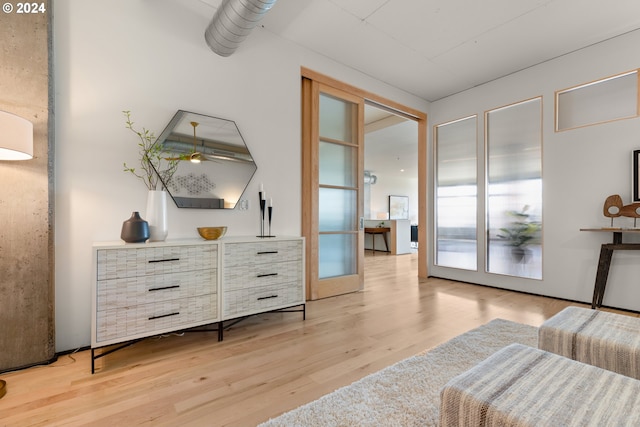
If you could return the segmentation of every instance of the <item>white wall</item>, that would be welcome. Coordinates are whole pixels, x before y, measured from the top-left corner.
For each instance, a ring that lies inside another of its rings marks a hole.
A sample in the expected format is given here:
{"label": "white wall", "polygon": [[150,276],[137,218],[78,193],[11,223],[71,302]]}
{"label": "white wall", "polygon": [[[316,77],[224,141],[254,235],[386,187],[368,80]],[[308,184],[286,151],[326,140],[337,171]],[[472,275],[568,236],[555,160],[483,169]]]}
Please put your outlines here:
{"label": "white wall", "polygon": [[412,224],[418,224],[418,177],[412,177],[402,178],[380,174],[377,183],[371,186],[371,199],[370,203],[371,209],[371,217],[375,219],[378,212],[388,213],[389,209],[389,195],[405,196],[409,197],[409,219]]}
{"label": "white wall", "polygon": [[[430,126],[474,114],[479,114],[478,138],[482,141],[484,133],[483,115],[486,110],[543,95],[543,211],[544,231],[543,281],[516,279],[493,274],[463,272],[434,266],[431,256],[429,274],[534,293],[587,302],[591,303],[600,245],[613,239],[611,233],[580,232],[580,228],[608,226],[609,220],[602,215],[602,208],[605,198],[612,194],[620,194],[626,204],[631,202],[631,151],[640,148],[640,119],[636,118],[576,129],[558,133],[554,132],[554,91],[634,69],[640,67],[640,30],[588,48],[433,103],[430,107]],[[615,252],[603,304],[640,311],[640,289],[637,278],[640,274],[640,252]],[[629,218],[616,220],[615,226],[632,227],[634,222]],[[479,215],[478,224],[484,224],[484,218]],[[479,150],[478,157],[483,160],[485,154]],[[429,229],[434,229],[432,216]],[[479,246],[481,250],[484,244],[481,240]],[[482,258],[478,265],[485,265]],[[625,237],[629,242],[634,238]]]}
{"label": "white wall", "polygon": [[133,163],[137,160],[137,139],[124,125],[122,110],[131,110],[133,122],[159,134],[177,110],[181,109],[235,120],[259,168],[245,194],[251,204],[248,211],[232,210],[219,211],[179,209],[169,202],[169,239],[197,237],[196,227],[203,225],[227,225],[229,235],[252,235],[259,231],[257,193],[260,182],[274,201],[273,232],[280,235],[300,235],[300,67],[304,66],[419,110],[426,111],[429,103],[305,50],[258,27],[231,57],[223,58],[210,51],[204,40],[204,30],[216,10],[197,0],[67,0],[54,2],[54,34],[56,161],[56,352],[90,345],[91,273],[91,247],[93,242],[118,240],[122,223],[134,211],[145,212],[147,188],[131,175],[122,171],[122,162]]}

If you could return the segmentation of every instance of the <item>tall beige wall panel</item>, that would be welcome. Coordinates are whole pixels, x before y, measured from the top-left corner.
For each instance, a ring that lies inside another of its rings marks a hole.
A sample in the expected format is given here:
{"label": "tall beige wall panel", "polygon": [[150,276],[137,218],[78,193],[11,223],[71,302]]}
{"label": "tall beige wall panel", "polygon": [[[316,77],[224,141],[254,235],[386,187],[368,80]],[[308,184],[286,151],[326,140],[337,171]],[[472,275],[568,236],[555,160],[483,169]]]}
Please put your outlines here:
{"label": "tall beige wall panel", "polygon": [[50,70],[51,34],[50,1],[42,2],[44,9],[33,13],[18,13],[18,2],[3,2],[3,8],[0,12],[0,109],[20,116],[32,122],[34,130],[34,159],[25,161],[0,161],[0,372],[49,361],[55,357],[54,332],[54,277],[53,224],[53,155],[52,106],[50,85],[53,81]]}

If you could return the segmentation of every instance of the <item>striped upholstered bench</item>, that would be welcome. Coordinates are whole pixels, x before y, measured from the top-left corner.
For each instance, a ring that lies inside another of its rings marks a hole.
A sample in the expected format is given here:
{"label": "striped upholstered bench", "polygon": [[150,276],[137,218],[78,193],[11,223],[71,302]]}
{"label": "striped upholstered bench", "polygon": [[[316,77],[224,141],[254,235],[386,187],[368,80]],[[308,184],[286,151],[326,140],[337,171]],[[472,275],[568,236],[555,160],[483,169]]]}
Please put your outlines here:
{"label": "striped upholstered bench", "polygon": [[440,426],[606,426],[640,426],[640,381],[635,379],[534,348],[518,344],[513,344],[497,352],[479,364],[449,381],[441,392]]}
{"label": "striped upholstered bench", "polygon": [[540,349],[555,353],[565,357],[635,378],[640,380],[640,318],[576,307],[568,307],[543,323],[539,329],[538,345]]}

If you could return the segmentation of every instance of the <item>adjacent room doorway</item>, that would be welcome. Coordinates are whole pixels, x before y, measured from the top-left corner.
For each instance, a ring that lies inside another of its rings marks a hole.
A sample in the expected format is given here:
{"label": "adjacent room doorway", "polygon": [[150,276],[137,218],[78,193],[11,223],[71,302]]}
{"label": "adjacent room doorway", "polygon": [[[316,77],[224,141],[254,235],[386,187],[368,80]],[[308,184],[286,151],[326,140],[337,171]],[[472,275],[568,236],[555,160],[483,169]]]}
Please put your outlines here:
{"label": "adjacent room doorway", "polygon": [[[367,100],[365,104],[364,147],[364,206],[365,228],[365,255],[374,255],[383,251],[395,255],[401,255],[416,252],[417,245],[412,242],[412,230],[418,223],[418,123],[400,112],[390,109]],[[367,233],[373,227],[378,233]],[[417,243],[417,235],[413,240]]]}

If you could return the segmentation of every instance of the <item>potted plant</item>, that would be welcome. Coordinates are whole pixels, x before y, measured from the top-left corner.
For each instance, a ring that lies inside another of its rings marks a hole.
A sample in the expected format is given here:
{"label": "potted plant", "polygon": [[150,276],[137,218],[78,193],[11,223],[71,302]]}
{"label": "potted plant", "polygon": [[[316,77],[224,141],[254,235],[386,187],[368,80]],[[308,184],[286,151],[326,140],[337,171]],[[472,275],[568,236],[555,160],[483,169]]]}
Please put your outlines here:
{"label": "potted plant", "polygon": [[163,151],[161,145],[156,143],[156,138],[153,132],[145,128],[140,131],[134,128],[129,111],[123,111],[126,118],[126,127],[136,134],[139,139],[138,145],[140,157],[139,161],[140,169],[128,166],[125,161],[124,166],[124,171],[129,172],[143,181],[148,189],[146,219],[149,226],[149,241],[164,241],[168,234],[168,229],[165,185],[169,183],[176,171],[182,156],[173,156],[167,157],[167,153]]}
{"label": "potted plant", "polygon": [[508,210],[505,214],[513,219],[508,227],[500,228],[500,232],[497,236],[506,241],[508,246],[511,246],[511,254],[515,262],[524,262],[529,259],[531,251],[527,247],[533,240],[537,238],[541,227],[541,223],[530,219],[530,214],[527,213],[529,206],[525,205],[521,211]]}
{"label": "potted plant", "polygon": [[[162,190],[163,187],[158,188],[160,184],[170,182],[177,169],[179,162],[181,158],[172,156],[168,159],[167,153],[163,152],[160,144],[155,144],[156,138],[154,133],[143,127],[141,132],[133,127],[134,123],[131,119],[130,111],[122,111],[126,118],[126,127],[138,136],[139,140],[138,144],[140,157],[140,170],[133,167],[129,167],[125,161],[124,166],[124,171],[129,172],[142,180],[150,191],[157,190]],[[166,169],[161,169],[163,163],[166,163]]]}

